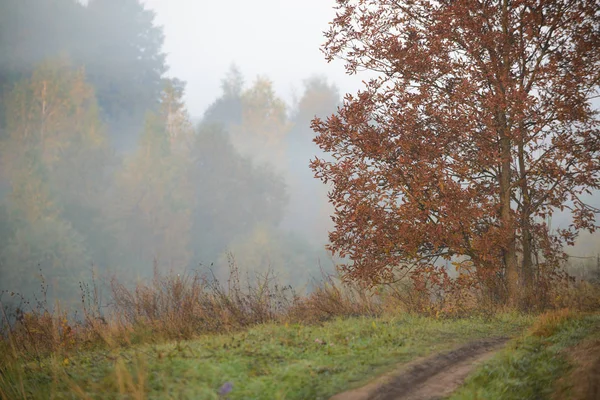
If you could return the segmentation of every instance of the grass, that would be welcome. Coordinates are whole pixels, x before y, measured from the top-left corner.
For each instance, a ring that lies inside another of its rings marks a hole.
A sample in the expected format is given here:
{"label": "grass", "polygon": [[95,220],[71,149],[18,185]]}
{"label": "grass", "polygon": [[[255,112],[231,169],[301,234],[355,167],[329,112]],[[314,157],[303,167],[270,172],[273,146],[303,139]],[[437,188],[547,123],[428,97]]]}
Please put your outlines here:
{"label": "grass", "polygon": [[436,319],[403,314],[398,316],[342,318],[316,325],[274,323],[257,326],[246,331],[229,334],[207,335],[194,340],[83,352],[71,355],[51,356],[39,362],[18,363],[4,371],[0,386],[6,397],[39,399],[46,398],[51,394],[56,398],[146,398],[219,399],[219,389],[228,382],[233,384],[229,399],[324,399],[336,393],[365,383],[368,379],[385,372],[397,364],[450,348],[474,339],[492,336],[515,335],[531,324],[533,318],[515,314],[506,314],[493,318]]}
{"label": "grass", "polygon": [[[19,298],[21,302],[8,307],[0,296],[0,399],[94,398],[261,399],[320,399],[359,386],[401,364],[481,338],[519,335],[528,327],[528,333],[484,369],[479,371],[459,393],[467,398],[528,398],[534,397],[569,368],[569,362],[557,355],[560,350],[590,333],[592,317],[581,318],[569,311],[552,312],[538,316],[504,312],[474,292],[462,292],[436,300],[405,285],[367,290],[357,285],[343,285],[334,277],[328,276],[309,294],[300,297],[289,287],[279,285],[268,273],[253,284],[241,283],[237,267],[232,264],[226,287],[210,277],[199,273],[161,275],[157,273],[151,281],[127,286],[113,279],[109,284],[108,308],[94,279],[91,286],[82,284],[82,303],[76,319],[60,308],[48,309],[45,299],[31,303],[11,292],[9,299]],[[576,306],[583,310],[597,308],[600,298],[595,290],[584,296],[579,291],[559,293],[561,301],[581,300]]]}
{"label": "grass", "polygon": [[568,358],[569,350],[581,342],[595,337],[600,339],[600,314],[579,314],[566,310],[544,313],[525,334],[496,355],[476,371],[457,392],[451,396],[449,400],[486,399],[503,399],[507,400],[518,399],[552,399],[559,388],[557,384],[561,378],[568,377],[573,367]]}

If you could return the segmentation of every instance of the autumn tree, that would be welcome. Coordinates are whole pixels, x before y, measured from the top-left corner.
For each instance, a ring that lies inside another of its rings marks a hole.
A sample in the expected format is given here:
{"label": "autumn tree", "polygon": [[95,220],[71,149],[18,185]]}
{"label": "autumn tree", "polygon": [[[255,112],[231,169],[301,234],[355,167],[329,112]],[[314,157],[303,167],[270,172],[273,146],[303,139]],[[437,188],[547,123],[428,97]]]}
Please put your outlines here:
{"label": "autumn tree", "polygon": [[[431,271],[437,259],[469,258],[482,280],[499,275],[506,284],[508,301],[515,306],[537,276],[544,277],[561,256],[563,244],[571,245],[579,230],[595,230],[595,215],[599,210],[583,202],[582,194],[600,188],[600,140],[598,112],[591,107],[600,82],[600,4],[594,0],[504,0],[486,1],[464,0],[446,1],[338,0],[337,14],[327,34],[324,49],[327,59],[342,58],[349,73],[367,69],[378,74],[356,96],[348,95],[340,111],[326,120],[315,119],[313,127],[319,134],[315,141],[336,159],[332,162],[316,159],[311,165],[320,178],[335,185],[329,197],[336,209],[335,230],[330,236],[333,250],[353,260],[344,266],[347,277],[373,282],[391,279],[398,270],[415,274]],[[552,235],[544,221],[558,209],[570,209],[573,218],[570,226]]]}
{"label": "autumn tree", "polygon": [[93,230],[87,215],[100,208],[102,199],[102,173],[108,159],[107,136],[100,122],[94,90],[87,82],[83,70],[74,68],[63,59],[43,62],[29,78],[19,81],[8,94],[5,106],[6,133],[0,140],[0,171],[3,179],[11,183],[8,192],[3,200],[10,230],[5,232],[0,249],[0,275],[4,282],[11,282],[16,287],[26,290],[38,286],[37,275],[40,267],[52,283],[56,281],[49,293],[62,298],[75,292],[79,279],[91,262],[85,235]]}
{"label": "autumn tree", "polygon": [[160,267],[175,269],[186,268],[191,258],[190,239],[191,217],[194,206],[193,187],[190,182],[191,148],[193,130],[182,100],[184,89],[183,83],[177,80],[165,80],[159,110],[148,115],[138,150],[126,160],[123,169],[117,173],[116,200],[106,214],[112,219],[114,230],[126,254],[124,259],[128,259],[135,273],[143,275],[151,270],[154,259],[158,262]]}
{"label": "autumn tree", "polygon": [[285,103],[275,93],[272,82],[267,78],[259,77],[250,88],[242,92],[241,96],[242,106],[241,124],[232,126],[230,133],[232,141],[236,148],[243,156],[250,157],[257,162],[269,165],[280,173],[285,172],[285,138],[290,128],[287,117]]}
{"label": "autumn tree", "polygon": [[[36,0],[5,0],[0,3],[0,52],[3,56],[0,60],[0,92],[8,92],[13,84],[31,74],[38,64],[49,58],[66,55],[77,65],[85,67],[87,80],[95,87],[102,118],[108,125],[118,148],[130,150],[138,139],[136,135],[143,127],[145,112],[149,109],[155,110],[158,104],[162,87],[161,81],[167,69],[166,56],[162,50],[164,38],[162,28],[155,25],[153,12],[137,0],[93,0],[85,1],[63,0],[44,1]],[[4,99],[0,95],[0,108]],[[0,117],[0,127],[4,123]]]}
{"label": "autumn tree", "polygon": [[[30,76],[40,63],[49,58],[64,54],[73,55],[70,51],[81,38],[81,30],[78,31],[78,22],[84,19],[85,8],[79,2],[68,0],[59,0],[50,2],[35,0],[6,0],[0,3],[0,52],[3,56],[0,60],[0,92],[8,93],[15,83]],[[0,97],[0,108],[4,99]],[[0,126],[3,126],[1,118]]]}

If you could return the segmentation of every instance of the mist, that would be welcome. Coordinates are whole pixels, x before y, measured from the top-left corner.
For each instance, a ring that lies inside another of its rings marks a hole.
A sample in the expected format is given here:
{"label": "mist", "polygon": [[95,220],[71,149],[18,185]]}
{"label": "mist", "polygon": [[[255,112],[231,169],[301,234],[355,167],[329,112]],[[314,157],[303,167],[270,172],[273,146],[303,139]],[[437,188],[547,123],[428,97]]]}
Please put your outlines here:
{"label": "mist", "polygon": [[[333,0],[200,3],[181,0],[104,0],[78,1],[4,0],[0,5],[0,280],[0,289],[32,295],[46,282],[50,299],[77,300],[81,284],[93,274],[109,279],[114,276],[128,282],[151,278],[155,271],[181,273],[198,269],[225,280],[232,266],[249,275],[273,273],[283,284],[310,291],[310,282],[324,271],[333,272],[336,259],[326,249],[334,210],[327,197],[329,187],[316,178],[308,163],[316,157],[331,158],[316,146],[310,121],[334,114],[347,93],[355,94],[373,73],[347,75],[342,62],[327,63],[319,48],[325,41],[323,34],[335,13]],[[584,235],[571,252],[594,263],[600,246],[600,235]],[[564,224],[569,216],[560,216],[557,223]],[[599,207],[597,194],[590,201]]]}
{"label": "mist", "polygon": [[[309,17],[316,11],[308,4],[290,15],[288,6],[269,16],[263,13],[274,4],[259,4],[252,10],[241,1],[233,14],[217,6],[210,10],[186,10],[189,3],[132,0],[56,1],[13,0],[2,3],[0,14],[0,45],[5,56],[0,62],[1,113],[0,252],[0,288],[29,296],[47,290],[49,299],[73,300],[79,296],[80,284],[94,275],[108,280],[113,277],[132,283],[159,273],[200,270],[224,280],[232,267],[251,277],[270,273],[282,283],[305,289],[324,270],[333,271],[334,260],[325,249],[333,209],[327,200],[327,187],[313,176],[308,164],[312,158],[325,156],[312,141],[311,119],[333,114],[343,97],[332,76],[343,77],[343,70],[328,68],[318,49],[332,7],[318,6],[323,13],[300,32],[284,31],[289,21],[303,12]],[[257,16],[250,25],[249,13]],[[275,23],[260,21],[260,15]]]}

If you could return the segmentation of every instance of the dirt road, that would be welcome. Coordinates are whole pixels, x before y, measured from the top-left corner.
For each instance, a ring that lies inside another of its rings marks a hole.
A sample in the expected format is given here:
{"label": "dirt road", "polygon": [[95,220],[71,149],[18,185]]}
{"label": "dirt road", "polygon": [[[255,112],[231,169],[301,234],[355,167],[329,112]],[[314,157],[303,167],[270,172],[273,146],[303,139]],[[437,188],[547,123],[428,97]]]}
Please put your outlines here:
{"label": "dirt road", "polygon": [[330,400],[429,400],[440,399],[447,396],[457,389],[470,373],[481,363],[489,358],[507,342],[508,338],[492,338],[469,343],[451,351],[411,362],[402,366],[396,371],[379,378],[364,387],[334,395]]}

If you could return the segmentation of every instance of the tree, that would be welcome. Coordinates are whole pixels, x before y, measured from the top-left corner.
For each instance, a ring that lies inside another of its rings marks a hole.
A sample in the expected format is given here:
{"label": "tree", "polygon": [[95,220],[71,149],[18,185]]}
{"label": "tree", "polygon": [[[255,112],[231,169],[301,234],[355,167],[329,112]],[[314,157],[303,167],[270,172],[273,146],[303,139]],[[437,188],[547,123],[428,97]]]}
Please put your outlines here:
{"label": "tree", "polygon": [[[43,1],[35,0],[6,0],[0,3],[0,57],[0,93],[8,94],[14,84],[21,80],[29,77],[37,66],[48,58],[54,58],[60,55],[70,54],[75,44],[81,37],[78,22],[84,19],[84,7],[76,1],[68,0]],[[4,100],[4,96],[0,96],[0,109]],[[1,117],[0,122],[0,127],[4,125]]]}
{"label": "tree", "polygon": [[115,231],[131,264],[138,273],[150,272],[155,258],[160,266],[175,269],[186,268],[191,258],[190,239],[191,217],[194,206],[193,188],[189,173],[191,164],[190,153],[193,131],[182,100],[184,89],[182,82],[175,80],[165,80],[159,110],[148,115],[138,151],[126,160],[123,169],[118,172],[116,193],[121,197],[108,212],[113,221]]}
{"label": "tree", "polygon": [[314,173],[309,167],[310,159],[316,156],[321,157],[325,155],[314,142],[315,132],[310,128],[311,120],[317,116],[324,117],[336,111],[341,99],[337,88],[333,85],[328,83],[324,77],[312,76],[304,81],[304,90],[292,111],[291,122],[292,128],[286,138],[287,180],[290,192],[290,212],[286,213],[282,226],[303,234],[315,245],[322,246],[327,242],[327,232],[332,227],[330,215],[334,212],[327,200],[327,192],[329,187],[314,179]]}
{"label": "tree", "polygon": [[75,69],[66,59],[54,59],[41,63],[35,70],[29,79],[22,79],[10,92],[6,106],[7,135],[3,141],[2,154],[3,168],[6,174],[15,184],[19,181],[13,177],[24,171],[35,172],[51,190],[51,194],[65,209],[75,204],[85,204],[93,208],[100,208],[102,201],[102,195],[107,183],[103,176],[110,159],[107,134],[100,121],[98,108],[93,87],[87,81],[83,69]]}
{"label": "tree", "polygon": [[[338,89],[335,85],[328,82],[325,76],[314,75],[303,81],[304,90],[303,94],[297,102],[291,118],[304,132],[304,136],[314,136],[314,131],[310,130],[310,121],[317,116],[323,116],[334,112],[340,104],[340,94]],[[310,146],[315,146],[312,142]]]}
{"label": "tree", "polygon": [[[335,185],[330,198],[336,209],[335,230],[330,236],[333,249],[354,261],[344,266],[347,277],[374,282],[390,279],[396,269],[421,273],[432,269],[437,258],[466,257],[473,262],[481,279],[499,274],[505,280],[510,304],[518,304],[520,292],[526,293],[536,275],[543,277],[562,254],[562,245],[571,244],[579,230],[595,230],[595,215],[599,210],[587,205],[580,195],[600,187],[600,139],[598,113],[591,106],[600,82],[600,4],[593,0],[508,1],[338,0],[337,12],[324,46],[327,59],[342,58],[350,74],[364,68],[378,73],[357,96],[348,95],[340,111],[326,120],[314,120],[318,145],[336,159],[332,162],[315,159],[311,165],[320,178]],[[569,228],[552,235],[543,221],[557,209],[570,208],[573,218]]]}
{"label": "tree", "polygon": [[132,150],[136,143],[138,129],[143,128],[144,116],[148,110],[155,111],[159,105],[163,84],[163,77],[167,70],[166,55],[162,50],[164,36],[162,28],[154,24],[155,13],[148,9],[138,0],[91,0],[86,9],[86,20],[89,24],[82,32],[85,38],[85,45],[76,49],[77,55],[74,59],[85,66],[91,83],[96,87],[98,100],[105,118],[109,122],[118,147]]}
{"label": "tree", "polygon": [[[40,63],[49,58],[67,56],[77,65],[84,66],[87,79],[95,88],[103,120],[108,123],[119,148],[131,148],[137,138],[137,133],[143,126],[144,115],[147,110],[156,110],[162,88],[162,78],[167,69],[166,56],[162,50],[164,36],[161,28],[154,24],[154,13],[146,8],[137,0],[91,0],[85,3],[73,0],[42,1],[38,0],[8,0],[0,3],[0,52],[3,56],[0,60],[0,93],[10,91],[13,84],[29,76]],[[0,108],[4,97],[0,96]],[[0,118],[0,128],[4,124]]]}
{"label": "tree", "polygon": [[209,263],[216,260],[219,256],[235,238],[253,230],[259,224],[272,227],[278,225],[283,216],[284,208],[288,201],[287,188],[282,178],[267,167],[255,165],[249,158],[241,156],[232,144],[228,134],[219,125],[198,125],[192,153],[191,179],[194,184],[196,207],[192,218],[193,224],[191,233],[196,262]]}
{"label": "tree", "polygon": [[155,13],[147,8],[138,0],[92,0],[87,7],[89,26],[86,33],[90,42],[81,55],[81,61],[85,63],[92,83],[97,87],[99,102],[104,111],[116,119],[124,114],[144,113],[147,109],[154,109],[158,104],[163,87],[162,78],[167,69],[166,64],[166,54],[162,52],[164,37],[162,28],[154,25]]}
{"label": "tree", "polygon": [[221,84],[222,93],[220,97],[210,105],[204,114],[202,121],[205,124],[221,124],[228,132],[232,125],[239,125],[242,121],[242,93],[244,80],[240,70],[235,64],[232,64]]}
{"label": "tree", "polygon": [[242,115],[241,124],[232,126],[230,134],[234,145],[243,156],[250,157],[257,162],[271,166],[281,173],[285,171],[285,139],[290,127],[287,119],[285,103],[274,92],[272,82],[266,78],[258,77],[253,86],[242,93]]}
{"label": "tree", "polygon": [[266,224],[257,224],[252,231],[237,236],[229,244],[226,252],[221,255],[218,262],[220,275],[216,277],[227,281],[228,275],[228,265],[230,261],[230,256],[233,256],[237,266],[244,275],[248,274],[249,278],[264,277],[268,272],[275,275],[279,284],[289,284],[297,288],[307,284],[311,280],[321,276],[320,263],[329,258],[323,247],[316,247],[310,244],[304,235],[296,235],[292,233],[287,233]]}
{"label": "tree", "polygon": [[[31,289],[39,266],[57,281],[50,293],[62,298],[76,291],[79,273],[91,262],[84,234],[95,230],[86,224],[89,220],[84,216],[95,209],[99,209],[102,203],[102,166],[107,164],[107,138],[100,122],[93,89],[86,81],[82,70],[76,70],[64,59],[44,62],[35,70],[30,78],[19,81],[8,95],[5,107],[6,134],[0,141],[0,170],[4,179],[10,183],[10,188],[4,201],[11,229],[1,251],[1,276],[16,287]],[[75,204],[86,210],[80,214],[72,211]],[[84,230],[75,228],[75,223]]]}

